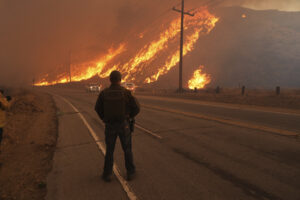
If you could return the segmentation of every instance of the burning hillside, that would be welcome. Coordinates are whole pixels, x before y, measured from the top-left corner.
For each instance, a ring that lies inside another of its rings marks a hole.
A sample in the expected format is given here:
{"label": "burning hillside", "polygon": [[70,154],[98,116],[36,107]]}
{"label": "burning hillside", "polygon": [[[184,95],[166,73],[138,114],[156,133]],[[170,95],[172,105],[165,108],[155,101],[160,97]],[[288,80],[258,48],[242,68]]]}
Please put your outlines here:
{"label": "burning hillside", "polygon": [[[124,54],[135,45],[127,42],[126,41],[114,48],[109,49],[107,53],[96,60],[78,64],[72,63],[72,68],[71,72],[72,76],[72,81],[80,81],[89,79],[92,77],[97,75],[102,78],[106,77],[114,70],[118,70],[124,74],[124,80],[137,83],[137,84],[150,83],[157,81],[159,77],[166,74],[179,63],[179,51],[178,47],[180,35],[180,18],[177,18],[158,28],[160,32],[155,36],[157,27],[152,27],[153,31],[145,31],[145,33],[137,34],[136,40],[143,40],[144,44],[142,48],[141,48],[132,55],[135,55],[124,58]],[[183,55],[186,56],[189,52],[193,51],[196,43],[201,36],[209,34],[219,20],[205,8],[199,8],[196,12],[194,17],[186,16],[185,23],[185,34]],[[47,75],[35,84],[39,86],[47,85],[51,85],[59,83],[65,83],[69,81],[69,73],[70,72],[56,76],[56,80],[48,80]],[[144,34],[154,35],[152,40],[148,41],[144,41]],[[205,79],[202,86],[204,87],[210,81]],[[208,77],[204,75],[202,79]],[[197,71],[197,73],[201,73],[201,71]]]}

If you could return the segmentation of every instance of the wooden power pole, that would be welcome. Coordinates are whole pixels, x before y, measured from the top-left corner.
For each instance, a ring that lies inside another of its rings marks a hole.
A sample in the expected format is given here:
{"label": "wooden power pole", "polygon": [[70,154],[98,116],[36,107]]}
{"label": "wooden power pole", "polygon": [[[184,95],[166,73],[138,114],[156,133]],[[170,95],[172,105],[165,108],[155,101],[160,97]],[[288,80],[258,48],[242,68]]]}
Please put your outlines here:
{"label": "wooden power pole", "polygon": [[183,54],[184,36],[184,15],[194,16],[195,15],[184,11],[184,0],[182,0],[181,6],[181,10],[177,9],[174,6],[173,9],[175,11],[181,13],[181,28],[180,45],[180,54],[179,71],[179,87],[178,92],[182,92],[183,91],[182,80],[183,62]]}
{"label": "wooden power pole", "polygon": [[72,80],[71,67],[71,51],[69,51],[68,65],[69,77],[69,81],[71,84]]}

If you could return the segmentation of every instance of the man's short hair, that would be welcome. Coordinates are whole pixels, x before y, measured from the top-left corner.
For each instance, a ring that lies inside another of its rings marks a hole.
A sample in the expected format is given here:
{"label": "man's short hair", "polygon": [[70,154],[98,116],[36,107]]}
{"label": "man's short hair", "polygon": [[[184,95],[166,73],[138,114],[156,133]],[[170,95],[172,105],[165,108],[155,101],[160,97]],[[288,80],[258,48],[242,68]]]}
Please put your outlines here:
{"label": "man's short hair", "polygon": [[120,72],[116,70],[114,72],[113,70],[110,74],[110,80],[112,83],[116,83],[120,81],[121,81],[122,76]]}
{"label": "man's short hair", "polygon": [[3,94],[4,94],[4,90],[0,89],[0,93]]}

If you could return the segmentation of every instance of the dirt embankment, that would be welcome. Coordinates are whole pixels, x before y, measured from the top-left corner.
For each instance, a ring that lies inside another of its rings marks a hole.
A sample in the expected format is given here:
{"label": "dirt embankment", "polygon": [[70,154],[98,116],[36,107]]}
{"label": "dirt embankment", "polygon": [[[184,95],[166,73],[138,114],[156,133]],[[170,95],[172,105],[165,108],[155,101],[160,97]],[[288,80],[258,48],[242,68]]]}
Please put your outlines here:
{"label": "dirt embankment", "polygon": [[18,91],[16,95],[13,95],[15,102],[8,114],[8,123],[4,129],[4,139],[2,143],[2,152],[0,156],[1,167],[0,168],[0,200],[22,199],[39,200],[43,199],[46,193],[46,177],[52,166],[52,160],[57,138],[57,124],[56,109],[54,101],[50,95],[33,92],[23,91]]}

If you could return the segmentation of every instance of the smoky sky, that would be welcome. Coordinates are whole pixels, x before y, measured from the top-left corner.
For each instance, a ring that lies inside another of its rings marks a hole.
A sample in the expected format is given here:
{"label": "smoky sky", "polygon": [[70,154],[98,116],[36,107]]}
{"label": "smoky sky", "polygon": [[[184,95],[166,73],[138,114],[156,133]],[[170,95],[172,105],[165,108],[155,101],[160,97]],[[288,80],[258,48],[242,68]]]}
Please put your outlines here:
{"label": "smoky sky", "polygon": [[300,9],[300,1],[298,0],[240,0],[240,2],[236,1],[231,2],[231,3],[236,4],[238,4],[242,6],[254,9],[258,9],[262,10],[269,9],[273,9],[285,11],[299,11]]}
{"label": "smoky sky", "polygon": [[[0,0],[0,84],[19,85],[30,84],[33,78],[37,79],[45,74],[58,70],[62,70],[68,61],[68,55],[71,54],[73,63],[87,61],[103,54],[111,47],[116,47],[122,42],[131,36],[140,32],[155,22],[159,23],[160,19],[177,16],[170,10],[174,5],[178,5],[179,0],[114,0],[112,1],[90,0]],[[236,1],[218,1],[218,5],[232,6],[244,6],[256,9],[265,9],[300,10],[300,2],[296,0],[238,0]],[[204,0],[186,0],[187,9],[199,6],[210,1]]]}

